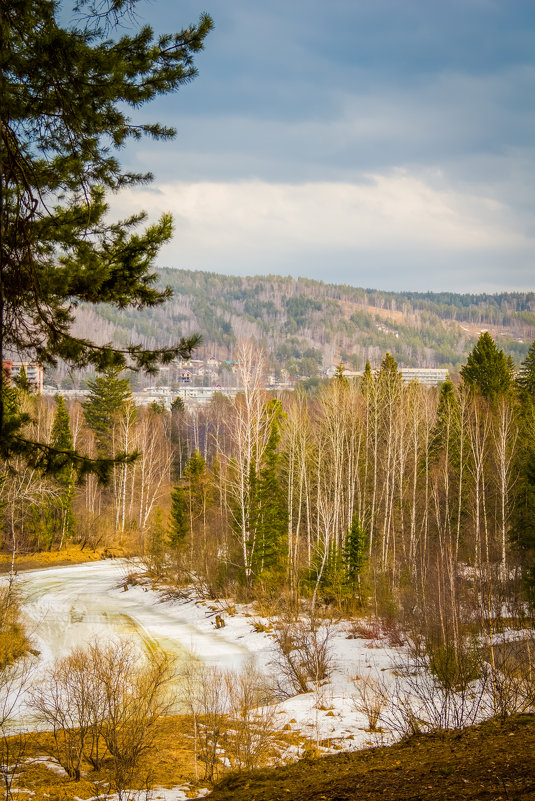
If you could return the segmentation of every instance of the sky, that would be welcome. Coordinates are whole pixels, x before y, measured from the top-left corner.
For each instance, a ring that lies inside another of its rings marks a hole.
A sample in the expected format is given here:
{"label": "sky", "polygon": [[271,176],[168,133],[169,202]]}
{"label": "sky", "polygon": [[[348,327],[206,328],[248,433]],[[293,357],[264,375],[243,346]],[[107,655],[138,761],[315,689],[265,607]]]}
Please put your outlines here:
{"label": "sky", "polygon": [[123,192],[112,200],[113,213],[124,215],[143,207],[153,219],[165,210],[174,213],[175,236],[160,252],[159,265],[235,274],[282,274],[388,290],[487,292],[535,289],[535,0],[290,0],[141,0],[137,6],[138,24],[149,23],[159,32],[178,30],[197,20],[203,10],[212,15],[215,26],[197,59],[198,77],[179,91],[133,113],[135,120],[157,120],[177,127],[177,138],[167,143],[145,140],[131,144],[122,155],[124,165],[154,172],[153,184]]}

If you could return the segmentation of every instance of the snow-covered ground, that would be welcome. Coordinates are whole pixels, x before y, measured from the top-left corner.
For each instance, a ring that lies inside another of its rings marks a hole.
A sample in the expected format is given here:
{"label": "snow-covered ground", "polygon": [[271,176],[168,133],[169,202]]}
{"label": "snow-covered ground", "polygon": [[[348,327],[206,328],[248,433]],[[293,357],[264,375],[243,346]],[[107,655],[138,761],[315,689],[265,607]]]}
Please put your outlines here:
{"label": "snow-covered ground", "polygon": [[[258,670],[267,674],[274,674],[279,649],[270,630],[262,631],[259,623],[269,629],[270,622],[256,614],[253,607],[198,600],[162,601],[159,594],[146,585],[128,583],[127,577],[133,566],[119,560],[31,571],[20,577],[23,610],[35,647],[40,652],[37,678],[55,658],[67,654],[73,647],[118,634],[132,636],[145,646],[155,644],[176,655],[179,661],[188,661],[194,656],[207,664],[234,671],[246,670],[253,661]],[[333,669],[330,679],[308,692],[277,702],[275,712],[276,729],[291,730],[322,745],[322,749],[357,748],[377,743],[377,737],[389,737],[388,733],[380,735],[369,733],[366,716],[354,708],[355,686],[351,678],[369,676],[388,684],[394,682],[395,663],[404,657],[399,649],[390,648],[384,640],[365,639],[357,636],[347,620],[329,624],[329,640]],[[161,797],[173,801],[184,797],[183,789],[161,791]],[[226,625],[217,629],[215,624],[215,614],[221,615]],[[295,745],[288,748],[288,759],[299,752]],[[27,717],[22,707],[19,720]]]}
{"label": "snow-covered ground", "polygon": [[[270,624],[247,606],[233,606],[234,614],[227,614],[224,605],[206,601],[161,601],[157,592],[140,584],[128,584],[126,578],[132,567],[118,559],[95,563],[31,571],[24,574],[20,580],[24,612],[30,632],[40,656],[39,673],[56,657],[65,655],[75,646],[117,634],[133,636],[145,644],[154,643],[177,655],[179,660],[186,660],[193,655],[207,664],[238,671],[254,661],[258,669],[266,673],[274,673],[278,648],[270,631],[256,631],[254,623]],[[355,710],[353,702],[355,688],[351,678],[357,676],[380,676],[388,683],[399,653],[384,642],[356,637],[347,620],[330,624],[330,646],[334,669],[329,680],[313,691],[290,698],[278,704],[277,719],[279,726],[287,725],[314,740],[346,741],[343,747],[360,747],[371,742],[365,716]],[[225,627],[215,628],[215,613],[220,613],[225,621]]]}

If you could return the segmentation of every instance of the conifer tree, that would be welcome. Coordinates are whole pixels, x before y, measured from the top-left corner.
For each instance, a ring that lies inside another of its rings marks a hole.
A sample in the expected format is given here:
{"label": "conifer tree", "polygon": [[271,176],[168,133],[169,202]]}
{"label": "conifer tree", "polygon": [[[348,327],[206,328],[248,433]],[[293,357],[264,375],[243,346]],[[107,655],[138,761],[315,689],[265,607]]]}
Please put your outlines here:
{"label": "conifer tree", "polygon": [[477,343],[469,355],[466,364],[461,368],[460,373],[464,383],[470,388],[488,400],[492,401],[509,390],[512,384],[514,370],[512,360],[506,356],[503,350],[499,349],[490,334],[486,330],[480,336]]}
{"label": "conifer tree", "polygon": [[[172,221],[168,214],[142,232],[136,230],[145,217],[143,211],[119,222],[109,222],[106,192],[148,180],[152,176],[123,170],[113,151],[144,135],[165,140],[175,135],[172,128],[132,118],[129,113],[157,96],[175,91],[195,77],[194,61],[213,23],[204,13],[197,24],[156,38],[148,25],[130,35],[110,36],[110,29],[134,8],[136,0],[108,0],[84,13],[85,0],[77,2],[78,20],[65,25],[60,21],[70,16],[65,6],[51,0],[0,0],[0,233],[0,365],[9,351],[53,366],[60,358],[75,368],[93,364],[98,370],[130,364],[137,369],[154,370],[158,362],[169,362],[177,356],[188,357],[199,338],[181,339],[176,345],[152,352],[136,344],[118,349],[75,336],[72,331],[75,307],[81,302],[105,302],[120,308],[153,306],[167,300],[171,290],[155,288],[156,275],[151,270],[160,246],[172,236]],[[18,419],[6,420],[0,372],[0,451],[4,457],[19,453],[36,466],[54,471],[56,465],[53,445],[33,442],[24,432]],[[94,468],[103,479],[111,467],[103,461],[94,464],[73,452],[71,457],[81,473]]]}
{"label": "conifer tree", "polygon": [[360,577],[366,561],[367,539],[365,531],[356,512],[353,516],[351,526],[346,535],[343,552],[343,559],[346,571],[347,582],[353,591],[356,593],[359,587]]}
{"label": "conifer tree", "polygon": [[526,358],[522,363],[519,370],[519,373],[516,379],[516,383],[520,390],[528,396],[535,404],[535,339],[529,349]]}
{"label": "conifer tree", "polygon": [[130,383],[127,378],[120,378],[119,370],[115,368],[110,368],[93,380],[87,382],[89,395],[83,405],[85,419],[88,426],[94,431],[97,451],[100,456],[109,457],[113,456],[114,448],[113,430],[120,414],[124,412],[128,403],[132,403]]}
{"label": "conifer tree", "polygon": [[280,439],[279,422],[282,414],[282,404],[276,400],[268,402],[266,411],[271,417],[271,425],[269,437],[263,455],[263,464],[258,476],[257,496],[256,500],[257,508],[257,521],[256,530],[257,544],[254,556],[256,569],[261,574],[266,571],[274,571],[280,564],[283,544],[286,536],[288,524],[288,515],[285,494],[282,487],[280,472],[280,456],[278,452],[278,447]]}
{"label": "conifer tree", "polygon": [[181,549],[190,531],[188,519],[189,518],[186,500],[184,494],[184,489],[177,485],[171,493],[171,498],[172,502],[171,506],[168,543],[175,550]]}
{"label": "conifer tree", "polygon": [[31,386],[28,380],[24,364],[22,364],[19,373],[16,377],[14,382],[16,387],[21,391],[25,392],[29,394],[31,391]]}
{"label": "conifer tree", "polygon": [[[71,462],[67,458],[62,466],[58,466],[53,477],[59,488],[59,504],[60,526],[61,533],[59,546],[60,550],[65,539],[71,537],[74,531],[74,516],[72,505],[75,488],[75,473]],[[70,454],[73,448],[73,441],[71,432],[69,414],[64,399],[61,395],[56,395],[56,409],[51,434],[51,443],[58,453]]]}
{"label": "conifer tree", "polygon": [[519,392],[519,445],[515,467],[517,478],[515,490],[515,501],[512,518],[512,538],[522,559],[524,577],[532,604],[535,606],[535,341],[529,349],[528,354],[521,366],[516,382]]}

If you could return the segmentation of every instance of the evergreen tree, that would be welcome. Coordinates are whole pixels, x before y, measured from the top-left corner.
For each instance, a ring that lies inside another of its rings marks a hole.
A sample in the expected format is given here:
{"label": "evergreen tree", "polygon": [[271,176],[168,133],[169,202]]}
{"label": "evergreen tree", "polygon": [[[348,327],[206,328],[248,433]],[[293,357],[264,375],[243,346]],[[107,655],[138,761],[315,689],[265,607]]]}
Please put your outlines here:
{"label": "evergreen tree", "polygon": [[519,445],[516,462],[515,502],[513,508],[511,532],[512,539],[521,557],[524,578],[531,602],[535,607],[535,341],[529,349],[527,357],[521,366],[516,382],[519,391],[518,395]]}
{"label": "evergreen tree", "polygon": [[429,449],[432,461],[438,459],[440,453],[447,447],[448,451],[453,439],[456,429],[455,423],[458,415],[458,405],[454,386],[452,382],[448,380],[441,384],[435,425],[431,433]]}
{"label": "evergreen tree", "polygon": [[530,347],[526,358],[522,363],[520,367],[519,373],[516,379],[516,383],[520,390],[528,396],[535,402],[535,339]]}
{"label": "evergreen tree", "polygon": [[361,385],[363,393],[365,394],[367,390],[370,386],[373,381],[373,375],[370,364],[369,360],[366,360],[365,368],[363,374],[361,378]]}
{"label": "evergreen tree", "polygon": [[176,486],[171,494],[171,498],[172,502],[171,506],[169,532],[168,541],[170,546],[175,550],[181,549],[190,531],[189,522],[189,516],[183,487]]}
{"label": "evergreen tree", "polygon": [[119,370],[115,368],[110,368],[101,375],[87,382],[89,395],[83,405],[85,420],[89,428],[93,430],[98,454],[105,457],[114,457],[113,436],[114,427],[120,414],[125,412],[127,405],[133,403],[129,379],[119,377]]}
{"label": "evergreen tree", "polygon": [[184,472],[184,489],[185,497],[189,519],[189,530],[194,533],[194,522],[205,514],[209,498],[209,493],[208,476],[206,462],[197,449],[187,462]]}
{"label": "evergreen tree", "polygon": [[282,404],[276,400],[268,402],[266,411],[271,417],[270,435],[264,451],[262,467],[258,474],[257,499],[257,519],[256,532],[257,544],[254,555],[255,567],[259,574],[269,571],[273,571],[280,567],[282,554],[282,547],[286,537],[288,524],[288,515],[285,496],[282,485],[280,473],[280,456],[278,452],[278,447],[280,440],[279,423],[282,413]]}
{"label": "evergreen tree", "polygon": [[74,515],[72,507],[75,487],[75,475],[73,467],[68,455],[73,451],[73,441],[70,426],[69,414],[62,396],[56,395],[56,407],[51,434],[51,443],[59,454],[63,453],[65,457],[63,465],[58,464],[57,468],[54,474],[54,480],[59,487],[58,506],[61,533],[59,546],[60,550],[65,539],[71,537],[74,532]]}
{"label": "evergreen tree", "polygon": [[[99,7],[79,16],[79,22],[64,26],[59,20],[68,16],[66,7],[52,0],[0,0],[0,90],[2,111],[0,145],[0,365],[8,349],[46,364],[55,364],[59,357],[75,368],[91,364],[100,370],[111,366],[153,370],[158,362],[169,362],[177,356],[188,357],[199,338],[182,339],[176,345],[152,352],[136,344],[119,350],[74,336],[71,327],[78,302],[105,302],[121,308],[131,305],[141,308],[165,302],[171,290],[154,288],[156,277],[151,268],[160,247],[172,234],[172,221],[168,214],[142,232],[135,230],[145,217],[142,212],[118,223],[109,222],[106,192],[147,180],[151,176],[123,171],[113,151],[144,135],[163,140],[175,135],[172,128],[131,119],[128,109],[137,109],[156,96],[177,90],[195,75],[193,57],[202,48],[213,21],[203,14],[197,25],[156,38],[148,25],[131,35],[108,36],[111,27],[135,6],[135,0],[105,0]],[[22,454],[35,466],[55,470],[54,446],[34,442],[23,433],[19,420],[6,421],[0,375],[0,447],[2,455]],[[71,457],[81,472],[95,468],[103,478],[110,467],[104,461],[95,465],[74,452]],[[86,2],[76,4],[79,12]]]}
{"label": "evergreen tree", "polygon": [[378,376],[380,381],[383,383],[388,383],[401,384],[401,373],[399,373],[397,363],[393,356],[388,352],[384,356]]}
{"label": "evergreen tree", "polygon": [[337,365],[333,379],[333,380],[337,381],[341,386],[347,387],[349,384],[348,380],[344,373],[345,368],[343,363],[341,362]]}
{"label": "evergreen tree", "polygon": [[360,577],[366,561],[367,539],[366,534],[357,513],[354,513],[351,526],[346,535],[343,550],[343,559],[346,571],[346,579],[353,592],[357,592],[360,584]]}
{"label": "evergreen tree", "polygon": [[31,386],[28,380],[25,368],[22,363],[19,373],[16,377],[14,382],[16,387],[21,391],[29,394],[31,391]]}
{"label": "evergreen tree", "polygon": [[507,392],[512,384],[514,368],[512,362],[496,344],[488,332],[483,332],[480,336],[478,341],[469,355],[466,364],[461,368],[460,373],[464,383],[483,397],[491,401]]}

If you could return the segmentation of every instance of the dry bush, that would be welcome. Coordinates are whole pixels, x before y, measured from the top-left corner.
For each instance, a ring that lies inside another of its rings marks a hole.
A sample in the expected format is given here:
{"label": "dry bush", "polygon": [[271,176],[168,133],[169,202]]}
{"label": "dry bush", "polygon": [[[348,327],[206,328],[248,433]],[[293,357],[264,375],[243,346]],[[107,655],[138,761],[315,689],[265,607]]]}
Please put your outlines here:
{"label": "dry bush", "polygon": [[248,663],[240,673],[227,673],[227,690],[229,698],[230,715],[234,732],[231,743],[234,766],[240,769],[252,770],[267,763],[272,751],[272,738],[275,728],[275,710],[272,705],[274,700],[273,692],[265,676],[252,663]]}
{"label": "dry bush", "polygon": [[85,648],[77,648],[69,655],[56,661],[32,694],[32,706],[41,721],[52,731],[53,739],[51,754],[72,778],[79,779],[83,760],[104,773],[108,791],[115,792],[120,800],[126,798],[126,789],[136,776],[141,757],[152,746],[156,722],[169,708],[168,684],[175,672],[166,655],[156,651],[145,660],[133,644],[125,641],[116,641],[103,645],[97,643]]}
{"label": "dry bush", "polygon": [[407,735],[425,731],[441,731],[449,729],[459,729],[477,722],[482,717],[488,686],[488,671],[483,660],[478,660],[472,644],[461,648],[453,655],[420,650],[415,654],[410,655],[401,676],[397,677],[391,705],[382,717],[391,729]]}
{"label": "dry bush", "polygon": [[186,708],[192,716],[194,731],[195,764],[197,773],[197,759],[204,763],[204,780],[213,781],[222,763],[219,756],[222,750],[222,745],[226,739],[227,723],[227,715],[229,710],[228,683],[226,671],[194,661],[187,666],[181,675],[182,683],[181,697]]}
{"label": "dry bush", "polygon": [[192,716],[195,753],[195,758],[204,764],[204,780],[212,781],[219,775],[224,766],[250,770],[266,764],[272,753],[273,734],[276,729],[273,691],[267,679],[252,663],[248,663],[240,672],[226,670],[192,661],[182,673],[182,696],[185,707]]}
{"label": "dry bush", "polygon": [[21,699],[29,685],[33,674],[34,662],[29,658],[25,658],[4,665],[0,670],[0,779],[4,788],[5,799],[12,799],[15,791],[15,784],[20,775],[20,770],[25,758],[28,740],[19,726],[15,726],[14,715]]}
{"label": "dry bush", "polygon": [[532,631],[527,633],[520,639],[509,639],[505,636],[501,637],[499,642],[494,642],[483,651],[489,667],[489,685],[488,712],[504,720],[511,715],[535,711],[535,635]]}
{"label": "dry bush", "polygon": [[356,677],[352,680],[355,686],[355,693],[352,698],[353,704],[356,710],[366,716],[368,723],[369,731],[374,732],[378,731],[378,724],[383,711],[390,701],[390,693],[383,679],[379,676],[373,677],[370,675],[362,677]]}
{"label": "dry bush", "polygon": [[28,652],[30,644],[21,620],[18,589],[12,580],[4,587],[0,588],[0,670],[24,656]]}
{"label": "dry bush", "polygon": [[320,626],[313,618],[306,621],[301,620],[295,621],[286,620],[279,623],[275,631],[275,639],[280,649],[273,663],[276,669],[278,695],[286,697],[296,694],[309,692],[309,682],[318,683],[329,678],[333,669],[333,662],[331,642],[332,631],[327,625]]}
{"label": "dry bush", "polygon": [[93,704],[94,696],[94,681],[86,662],[87,653],[79,647],[65,658],[56,661],[42,682],[32,692],[31,705],[39,720],[51,730],[53,737],[52,755],[72,779],[79,780],[86,742],[94,730]]}

